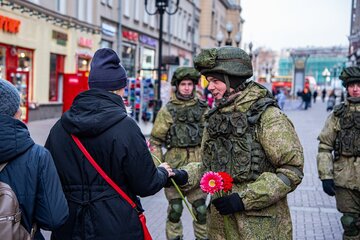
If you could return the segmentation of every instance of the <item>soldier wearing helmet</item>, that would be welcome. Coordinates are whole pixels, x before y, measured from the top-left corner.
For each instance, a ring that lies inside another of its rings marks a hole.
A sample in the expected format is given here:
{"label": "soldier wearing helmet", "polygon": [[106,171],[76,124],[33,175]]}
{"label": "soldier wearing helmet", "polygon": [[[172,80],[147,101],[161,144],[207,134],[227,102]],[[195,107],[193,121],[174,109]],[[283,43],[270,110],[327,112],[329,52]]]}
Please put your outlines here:
{"label": "soldier wearing helmet", "polygon": [[[279,108],[271,93],[265,87],[249,79],[253,75],[251,60],[247,53],[237,47],[222,47],[203,50],[194,60],[195,68],[205,75],[209,83],[208,88],[216,100],[216,106],[205,116],[206,126],[202,143],[202,151],[203,159],[202,164],[190,164],[182,168],[190,174],[188,184],[183,188],[190,189],[198,184],[201,176],[207,171],[226,172],[230,174],[234,180],[231,194],[221,197],[212,196],[212,203],[208,212],[208,233],[209,239],[292,239],[292,224],[286,196],[300,184],[303,176],[303,150],[297,135],[291,122]],[[227,214],[233,229],[228,237],[224,228],[223,218]]]}
{"label": "soldier wearing helmet", "polygon": [[344,230],[343,239],[347,240],[354,239],[360,239],[360,144],[359,138],[360,134],[360,67],[348,67],[343,70],[339,77],[343,81],[343,85],[346,89],[348,93],[348,97],[344,102],[337,105],[327,119],[324,127],[318,137],[319,143],[317,159],[318,171],[322,184],[324,192],[331,196],[335,196],[338,210],[342,213],[341,222]]}
{"label": "soldier wearing helmet", "polygon": [[[158,158],[168,162],[172,168],[178,168],[193,162],[201,162],[200,148],[204,125],[204,115],[208,109],[207,104],[196,97],[195,88],[200,78],[200,74],[194,67],[178,67],[172,77],[171,84],[175,87],[175,91],[170,100],[159,112],[157,116],[151,133],[150,142],[153,147],[153,152]],[[183,232],[181,218],[183,207],[182,199],[174,187],[165,188],[165,194],[169,203],[166,224],[166,235],[167,239],[183,239]],[[183,191],[184,195],[192,206],[193,211],[197,219],[193,224],[195,239],[207,239],[206,224],[206,209],[205,200],[206,196],[198,187],[189,191]],[[166,153],[162,154],[162,147],[166,147]]]}

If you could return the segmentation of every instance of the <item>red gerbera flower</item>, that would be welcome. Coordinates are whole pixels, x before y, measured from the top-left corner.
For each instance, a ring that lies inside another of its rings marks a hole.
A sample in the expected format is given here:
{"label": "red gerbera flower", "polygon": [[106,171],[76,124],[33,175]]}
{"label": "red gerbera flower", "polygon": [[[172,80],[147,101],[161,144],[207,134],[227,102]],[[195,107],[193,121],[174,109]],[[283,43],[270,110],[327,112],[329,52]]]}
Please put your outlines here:
{"label": "red gerbera flower", "polygon": [[223,190],[225,193],[229,191],[231,191],[233,183],[233,179],[228,173],[224,172],[218,172],[218,173],[222,178],[223,186]]}
{"label": "red gerbera flower", "polygon": [[211,172],[206,172],[201,179],[200,184],[202,191],[208,193],[213,194],[222,190],[223,188],[223,184],[221,176],[218,173],[210,171]]}

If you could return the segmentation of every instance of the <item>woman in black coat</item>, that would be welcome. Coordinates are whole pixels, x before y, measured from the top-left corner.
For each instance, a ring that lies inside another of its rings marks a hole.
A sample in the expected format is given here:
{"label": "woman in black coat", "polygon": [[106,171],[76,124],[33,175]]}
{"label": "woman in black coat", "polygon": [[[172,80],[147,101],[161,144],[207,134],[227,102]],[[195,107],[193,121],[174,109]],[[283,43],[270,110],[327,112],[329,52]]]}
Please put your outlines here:
{"label": "woman in black coat", "polygon": [[124,240],[143,239],[143,233],[137,213],[97,172],[78,148],[70,134],[77,136],[90,154],[111,179],[137,204],[138,208],[142,211],[141,204],[137,196],[144,197],[152,195],[162,189],[167,182],[169,176],[175,175],[167,163],[156,167],[146,144],[145,139],[135,121],[128,116],[122,98],[126,81],[126,74],[117,55],[113,50],[104,48],[97,51],[92,61],[89,79],[89,90],[79,94],[75,99],[69,111],[65,112],[61,118],[52,129],[45,145],[53,155],[54,159],[70,209],[69,219],[63,227],[52,234],[52,239],[120,239]]}

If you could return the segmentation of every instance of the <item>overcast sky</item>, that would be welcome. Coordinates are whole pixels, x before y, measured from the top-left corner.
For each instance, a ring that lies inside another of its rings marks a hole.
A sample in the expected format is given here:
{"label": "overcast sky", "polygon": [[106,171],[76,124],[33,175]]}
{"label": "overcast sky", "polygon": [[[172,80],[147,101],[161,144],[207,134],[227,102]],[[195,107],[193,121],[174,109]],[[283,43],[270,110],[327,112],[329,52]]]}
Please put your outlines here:
{"label": "overcast sky", "polygon": [[253,50],[260,46],[278,50],[289,47],[305,47],[309,46],[324,47],[337,45],[348,46],[349,43],[347,37],[349,36],[350,30],[351,0],[241,0],[242,12],[242,16],[245,21],[243,29],[243,37],[242,44],[252,41],[254,45]]}

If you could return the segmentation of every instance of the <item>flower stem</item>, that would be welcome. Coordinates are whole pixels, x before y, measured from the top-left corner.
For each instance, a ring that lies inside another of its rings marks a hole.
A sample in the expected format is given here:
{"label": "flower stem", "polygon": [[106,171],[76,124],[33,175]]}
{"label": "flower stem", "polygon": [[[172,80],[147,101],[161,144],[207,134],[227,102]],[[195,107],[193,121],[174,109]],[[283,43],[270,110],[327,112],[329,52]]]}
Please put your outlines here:
{"label": "flower stem", "polygon": [[224,239],[228,240],[231,240],[230,227],[229,216],[225,215],[224,218],[225,237],[227,237]]}
{"label": "flower stem", "polygon": [[[189,206],[185,198],[180,189],[174,180],[174,179],[170,178],[172,179],[170,179],[175,188],[181,197],[190,213],[194,221],[197,222],[197,220],[192,210]],[[152,156],[157,160],[160,165],[162,162],[158,157],[151,153]]]}

